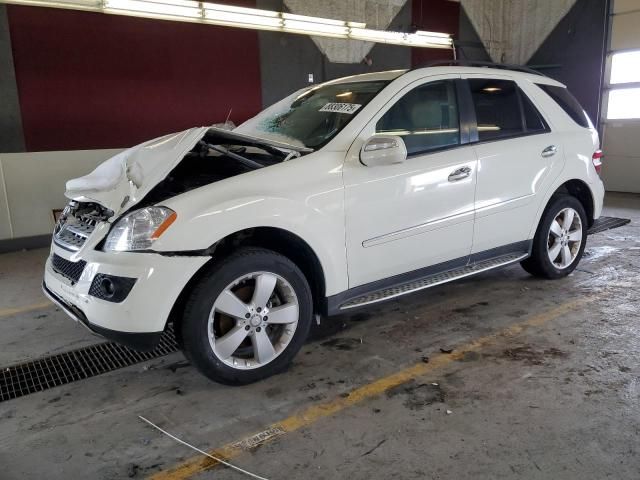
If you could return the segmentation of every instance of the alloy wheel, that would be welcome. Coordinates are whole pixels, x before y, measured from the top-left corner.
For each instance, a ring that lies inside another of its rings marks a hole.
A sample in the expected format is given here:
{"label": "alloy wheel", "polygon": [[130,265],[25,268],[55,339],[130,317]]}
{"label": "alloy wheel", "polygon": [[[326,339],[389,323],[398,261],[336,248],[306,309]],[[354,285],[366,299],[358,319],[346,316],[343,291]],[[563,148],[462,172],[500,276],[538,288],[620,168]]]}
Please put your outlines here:
{"label": "alloy wheel", "polygon": [[559,212],[551,223],[548,235],[547,250],[549,259],[556,268],[560,269],[564,269],[571,265],[577,257],[583,240],[583,231],[581,218],[577,211],[572,208],[564,208]]}
{"label": "alloy wheel", "polygon": [[281,276],[268,272],[253,272],[238,278],[228,285],[217,297],[210,312],[207,329],[211,348],[216,357],[232,368],[244,370],[258,368],[270,363],[282,353],[290,342],[297,328],[299,316],[299,303],[294,290],[290,283]]}

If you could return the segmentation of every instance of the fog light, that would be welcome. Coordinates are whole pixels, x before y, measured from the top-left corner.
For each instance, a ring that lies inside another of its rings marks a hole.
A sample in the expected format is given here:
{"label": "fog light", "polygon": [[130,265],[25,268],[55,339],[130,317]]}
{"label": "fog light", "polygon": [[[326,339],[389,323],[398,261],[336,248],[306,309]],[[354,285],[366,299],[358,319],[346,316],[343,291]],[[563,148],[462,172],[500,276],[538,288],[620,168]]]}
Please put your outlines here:
{"label": "fog light", "polygon": [[105,298],[112,298],[115,293],[116,288],[113,281],[109,278],[107,277],[103,277],[100,283],[100,288]]}
{"label": "fog light", "polygon": [[93,278],[93,280],[89,290],[89,295],[110,302],[119,303],[125,300],[136,282],[136,278],[123,277],[99,273]]}

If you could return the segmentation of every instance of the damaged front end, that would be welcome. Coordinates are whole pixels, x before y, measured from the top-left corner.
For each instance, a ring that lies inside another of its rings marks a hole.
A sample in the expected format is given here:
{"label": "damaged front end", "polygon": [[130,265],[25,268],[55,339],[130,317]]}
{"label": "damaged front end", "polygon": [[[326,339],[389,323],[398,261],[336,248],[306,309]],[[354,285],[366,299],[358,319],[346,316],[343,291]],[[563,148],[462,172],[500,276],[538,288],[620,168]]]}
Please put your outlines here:
{"label": "damaged front end", "polygon": [[134,206],[141,208],[148,207],[191,190],[254,170],[276,164],[312,151],[306,148],[217,128],[200,127],[158,138],[126,150],[106,161],[89,174],[68,182],[65,194],[70,200],[54,231],[54,241],[62,248],[75,252],[81,249],[97,228],[104,230],[95,243],[104,237],[113,222],[132,210]]}

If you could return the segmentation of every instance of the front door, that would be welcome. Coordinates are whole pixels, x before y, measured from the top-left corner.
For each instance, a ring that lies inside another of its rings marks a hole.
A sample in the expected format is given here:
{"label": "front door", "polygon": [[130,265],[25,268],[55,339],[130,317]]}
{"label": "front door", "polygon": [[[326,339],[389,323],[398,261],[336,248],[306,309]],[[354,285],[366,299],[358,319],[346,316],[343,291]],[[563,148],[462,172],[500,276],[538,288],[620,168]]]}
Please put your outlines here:
{"label": "front door", "polygon": [[351,148],[344,166],[347,252],[350,288],[446,262],[453,266],[467,264],[472,242],[474,215],[474,197],[477,173],[477,163],[474,148],[461,142],[458,100],[459,81],[456,76],[438,76],[417,82],[405,88],[377,115],[363,132],[364,137],[377,133],[402,136],[409,156],[404,163],[371,167],[363,165],[359,160],[358,142]]}

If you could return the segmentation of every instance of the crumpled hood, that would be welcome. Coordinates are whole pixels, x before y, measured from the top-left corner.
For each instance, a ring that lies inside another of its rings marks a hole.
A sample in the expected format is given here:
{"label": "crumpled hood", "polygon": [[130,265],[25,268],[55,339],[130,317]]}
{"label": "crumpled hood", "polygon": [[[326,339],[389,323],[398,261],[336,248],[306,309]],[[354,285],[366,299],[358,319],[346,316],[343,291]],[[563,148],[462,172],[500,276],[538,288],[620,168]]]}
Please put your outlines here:
{"label": "crumpled hood", "polygon": [[158,183],[163,180],[204,135],[210,127],[198,127],[154,139],[128,149],[107,160],[86,176],[70,180],[66,184],[65,196],[70,199],[82,202],[97,202],[117,215],[138,202]]}
{"label": "crumpled hood", "polygon": [[95,202],[112,211],[115,216],[131,207],[140,201],[178,165],[189,151],[201,140],[255,146],[287,152],[310,153],[312,149],[243,133],[212,127],[198,127],[154,139],[126,150],[104,162],[88,175],[67,181],[65,197],[81,202]]}

